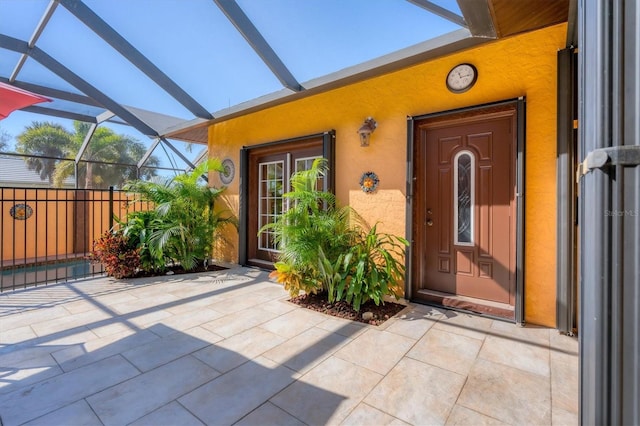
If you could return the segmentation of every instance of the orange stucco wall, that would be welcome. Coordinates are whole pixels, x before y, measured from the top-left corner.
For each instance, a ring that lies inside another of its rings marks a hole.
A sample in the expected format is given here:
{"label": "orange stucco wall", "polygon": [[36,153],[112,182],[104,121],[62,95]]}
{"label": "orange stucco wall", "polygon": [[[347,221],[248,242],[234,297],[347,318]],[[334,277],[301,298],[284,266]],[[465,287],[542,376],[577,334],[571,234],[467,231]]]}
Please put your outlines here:
{"label": "orange stucco wall", "polygon": [[[274,141],[336,129],[336,195],[341,203],[351,205],[372,223],[378,221],[382,231],[405,235],[406,117],[526,96],[526,109],[525,312],[526,322],[555,327],[555,246],[556,195],[555,190],[556,125],[556,53],[565,45],[566,25],[562,24],[533,32],[489,43],[482,46],[446,56],[378,77],[215,124],[209,127],[209,154],[219,158],[232,157],[238,169],[239,151],[242,146]],[[453,95],[445,87],[445,76],[453,66],[463,62],[473,63],[479,71],[478,82],[469,92]],[[373,116],[378,123],[369,147],[360,147],[356,131],[367,116]],[[380,179],[378,192],[365,195],[359,188],[359,177],[366,171],[375,171]],[[237,214],[239,169],[229,188],[227,199]],[[233,260],[236,253],[226,252],[221,255]]]}
{"label": "orange stucco wall", "polygon": [[[73,229],[73,203],[69,202],[73,197],[72,193],[52,191],[39,189],[15,189],[1,188],[0,193],[0,207],[2,211],[2,226],[0,230],[2,243],[2,261],[7,262],[15,260],[32,259],[38,257],[44,257],[55,256],[56,254],[73,253],[73,240],[67,230]],[[27,220],[15,220],[10,214],[10,210],[16,204],[27,204],[32,210],[32,214]]]}
{"label": "orange stucco wall", "polygon": [[[0,219],[1,261],[8,265],[38,260],[53,259],[76,253],[83,254],[91,250],[93,241],[108,229],[109,217],[109,194],[105,191],[85,191],[40,189],[0,188],[0,208],[2,216]],[[115,192],[114,197],[114,214],[118,217],[124,219],[130,209],[129,201],[132,197],[122,192]],[[17,204],[27,204],[32,210],[32,214],[27,220],[16,220],[10,214],[11,208]],[[138,204],[134,209],[141,210],[148,208],[143,204]]]}

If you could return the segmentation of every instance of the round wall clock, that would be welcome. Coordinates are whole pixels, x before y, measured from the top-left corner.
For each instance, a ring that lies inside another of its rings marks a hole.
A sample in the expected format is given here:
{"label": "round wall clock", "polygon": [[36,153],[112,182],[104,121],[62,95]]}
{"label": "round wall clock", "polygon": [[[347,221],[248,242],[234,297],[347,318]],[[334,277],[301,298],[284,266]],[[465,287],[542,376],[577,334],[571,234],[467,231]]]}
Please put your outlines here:
{"label": "round wall clock", "polygon": [[477,82],[478,72],[474,65],[468,63],[464,63],[453,67],[447,76],[446,81],[447,88],[454,93],[462,93],[467,91]]}

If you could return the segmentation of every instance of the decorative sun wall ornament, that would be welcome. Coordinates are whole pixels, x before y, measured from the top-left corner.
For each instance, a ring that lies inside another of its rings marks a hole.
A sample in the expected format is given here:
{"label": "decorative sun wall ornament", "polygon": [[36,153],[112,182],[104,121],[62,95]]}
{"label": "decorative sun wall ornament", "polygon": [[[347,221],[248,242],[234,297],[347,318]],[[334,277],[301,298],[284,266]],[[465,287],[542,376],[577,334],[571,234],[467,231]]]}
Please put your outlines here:
{"label": "decorative sun wall ornament", "polygon": [[222,161],[222,166],[225,170],[220,172],[220,179],[223,184],[228,185],[233,181],[235,173],[235,167],[233,161],[228,158]]}
{"label": "decorative sun wall ornament", "polygon": [[377,175],[373,171],[369,171],[362,174],[360,181],[360,186],[363,192],[367,193],[371,193],[376,190],[379,183],[379,179]]}
{"label": "decorative sun wall ornament", "polygon": [[33,210],[29,205],[25,204],[15,204],[10,210],[10,215],[16,220],[25,220],[29,218],[33,214]]}

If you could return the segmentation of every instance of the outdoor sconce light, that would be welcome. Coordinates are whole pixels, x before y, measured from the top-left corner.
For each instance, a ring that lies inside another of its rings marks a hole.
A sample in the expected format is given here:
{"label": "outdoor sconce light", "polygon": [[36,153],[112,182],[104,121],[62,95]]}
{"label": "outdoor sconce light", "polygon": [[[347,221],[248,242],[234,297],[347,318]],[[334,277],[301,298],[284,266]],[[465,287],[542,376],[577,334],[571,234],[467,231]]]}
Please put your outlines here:
{"label": "outdoor sconce light", "polygon": [[376,121],[371,117],[365,118],[365,120],[363,125],[357,131],[359,135],[360,139],[360,144],[362,147],[369,146],[370,139],[371,133],[373,133],[377,126]]}

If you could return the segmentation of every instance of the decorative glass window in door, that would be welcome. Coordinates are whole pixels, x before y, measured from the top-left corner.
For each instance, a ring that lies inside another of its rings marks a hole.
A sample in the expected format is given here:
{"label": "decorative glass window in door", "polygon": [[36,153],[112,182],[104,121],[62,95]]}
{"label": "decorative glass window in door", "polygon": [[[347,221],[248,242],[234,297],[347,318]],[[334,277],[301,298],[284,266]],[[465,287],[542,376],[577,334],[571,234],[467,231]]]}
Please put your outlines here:
{"label": "decorative glass window in door", "polygon": [[[320,156],[312,156],[314,157],[299,158],[295,160],[294,172],[306,171],[312,168],[313,162],[317,159],[322,157]],[[322,176],[317,179],[316,188],[318,190],[324,190],[324,180]]]}
{"label": "decorative glass window in door", "polygon": [[[259,163],[259,189],[258,194],[259,200],[258,223],[258,229],[260,229],[265,225],[275,222],[278,216],[282,214],[284,206],[284,197],[283,197],[285,185],[284,176],[284,161],[274,161],[274,162]],[[269,230],[260,234],[259,241],[259,248],[263,250],[272,251],[277,251],[277,248],[273,231]]]}
{"label": "decorative glass window in door", "polygon": [[474,156],[472,152],[468,151],[460,151],[454,158],[454,192],[453,196],[454,212],[454,244],[472,246],[474,243],[473,239],[474,235],[474,209],[475,177]]}

